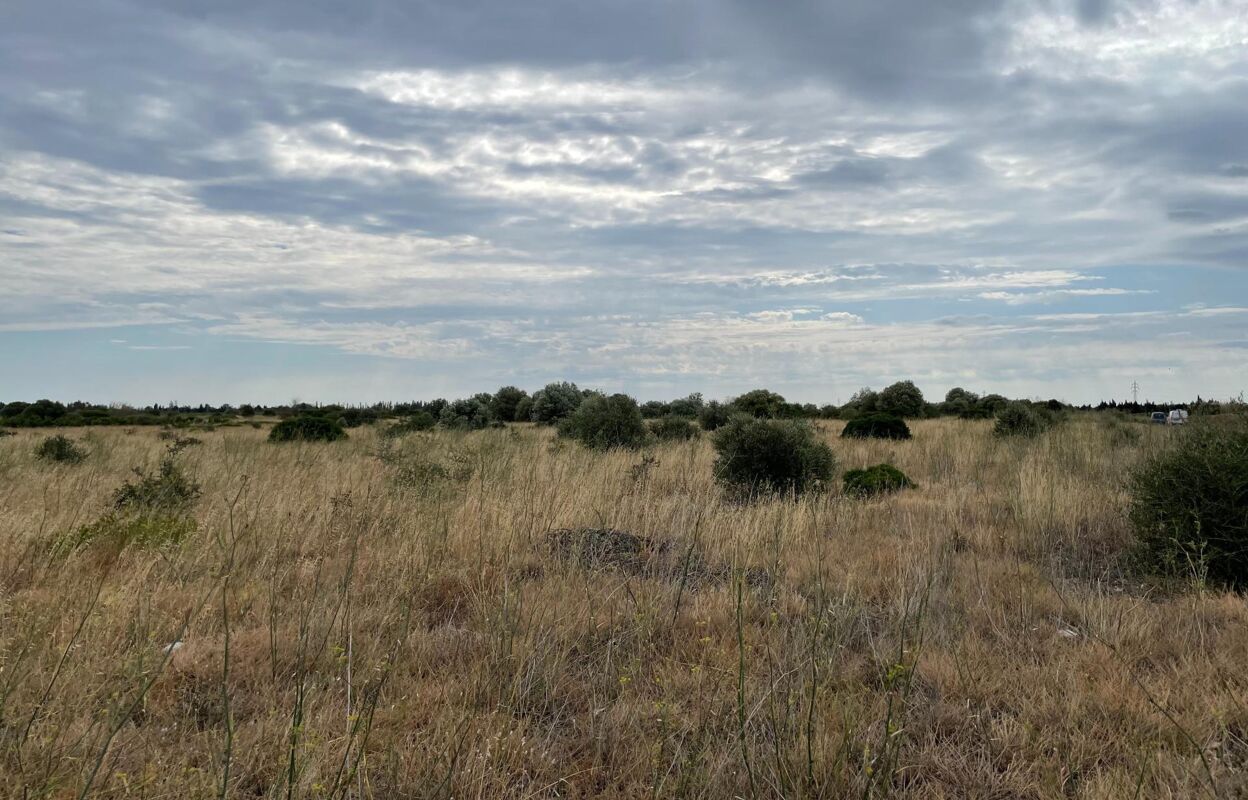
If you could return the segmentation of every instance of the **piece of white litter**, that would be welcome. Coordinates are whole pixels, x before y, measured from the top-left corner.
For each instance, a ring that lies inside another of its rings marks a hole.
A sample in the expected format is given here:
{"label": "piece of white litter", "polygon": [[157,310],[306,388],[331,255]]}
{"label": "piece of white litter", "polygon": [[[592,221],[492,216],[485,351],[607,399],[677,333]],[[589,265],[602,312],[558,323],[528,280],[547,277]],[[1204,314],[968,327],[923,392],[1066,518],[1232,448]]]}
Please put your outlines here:
{"label": "piece of white litter", "polygon": [[182,648],[184,643],[180,640],[171,643],[164,648],[163,651],[166,654],[170,654]]}

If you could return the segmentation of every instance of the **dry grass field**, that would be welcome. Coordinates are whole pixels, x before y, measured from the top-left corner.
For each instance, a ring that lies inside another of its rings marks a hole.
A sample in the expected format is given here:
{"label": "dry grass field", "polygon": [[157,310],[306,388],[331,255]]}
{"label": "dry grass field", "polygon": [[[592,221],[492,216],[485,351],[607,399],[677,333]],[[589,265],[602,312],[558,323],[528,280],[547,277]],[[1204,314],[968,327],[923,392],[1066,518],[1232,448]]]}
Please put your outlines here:
{"label": "dry grass field", "polygon": [[[1248,611],[1241,597],[1193,585],[1162,590],[1126,570],[1125,475],[1170,430],[1140,425],[1138,443],[1095,417],[1078,417],[1032,441],[995,440],[989,422],[939,420],[915,422],[912,442],[842,441],[838,423],[821,423],[841,470],[888,460],[902,468],[919,487],[875,501],[828,494],[739,504],[712,481],[713,450],[707,438],[638,452],[595,453],[529,425],[470,433],[433,432],[388,441],[366,428],[334,444],[268,444],[262,430],[233,426],[199,434],[178,460],[203,490],[192,511],[197,529],[174,546],[65,545],[77,530],[108,512],[113,492],[140,466],[154,468],[166,446],[155,429],[70,431],[91,453],[80,465],[49,465],[32,455],[45,430],[0,438],[0,794],[5,798],[125,797],[440,798],[663,797],[1152,798],[1248,794]],[[601,529],[586,548],[568,529]]]}

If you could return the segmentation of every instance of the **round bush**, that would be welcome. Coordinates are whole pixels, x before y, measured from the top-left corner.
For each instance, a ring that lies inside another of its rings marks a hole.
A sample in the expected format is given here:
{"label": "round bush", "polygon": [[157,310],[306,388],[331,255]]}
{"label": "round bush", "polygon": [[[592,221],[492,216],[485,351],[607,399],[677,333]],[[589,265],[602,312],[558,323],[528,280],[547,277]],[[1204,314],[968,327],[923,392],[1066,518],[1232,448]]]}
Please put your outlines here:
{"label": "round bush", "polygon": [[693,439],[699,436],[701,430],[690,419],[680,416],[670,415],[650,422],[649,431],[658,439],[662,441],[685,441]]}
{"label": "round bush", "polygon": [[843,477],[843,489],[846,494],[859,497],[866,497],[899,491],[915,485],[902,471],[887,463],[882,463],[862,469],[848,470]]}
{"label": "round bush", "polygon": [[818,440],[810,425],[799,421],[758,419],[735,417],[715,432],[713,442],[717,454],[715,473],[721,482],[734,489],[745,492],[772,491],[800,493],[820,488],[832,475],[835,460],[829,446]]}
{"label": "round bush", "polygon": [[636,401],[624,394],[615,394],[610,397],[592,393],[559,425],[558,432],[560,436],[574,439],[591,448],[604,450],[615,448],[636,448],[645,444],[648,434]]}
{"label": "round bush", "polygon": [[1130,484],[1130,519],[1134,528],[1143,567],[1167,576],[1202,575],[1216,582],[1239,588],[1248,587],[1248,419],[1241,419],[1224,426],[1206,422],[1190,425],[1178,434],[1173,446],[1144,461],[1133,473]]}
{"label": "round bush", "polygon": [[897,440],[911,439],[911,433],[905,421],[893,415],[882,413],[872,413],[849,420],[842,431],[841,436],[845,438],[875,438]]}
{"label": "round bush", "polygon": [[1014,402],[1006,406],[998,412],[993,434],[999,437],[1019,436],[1026,437],[1033,437],[1043,432],[1046,426],[1045,421],[1030,405],[1020,402]]}
{"label": "round bush", "polygon": [[284,419],[272,428],[268,437],[270,442],[311,441],[324,441],[329,442],[347,438],[347,434],[341,425],[334,421],[320,416],[302,416]]}
{"label": "round bush", "polygon": [[63,435],[55,435],[43,439],[35,450],[35,454],[39,459],[63,463],[78,463],[86,459],[87,453],[69,438]]}

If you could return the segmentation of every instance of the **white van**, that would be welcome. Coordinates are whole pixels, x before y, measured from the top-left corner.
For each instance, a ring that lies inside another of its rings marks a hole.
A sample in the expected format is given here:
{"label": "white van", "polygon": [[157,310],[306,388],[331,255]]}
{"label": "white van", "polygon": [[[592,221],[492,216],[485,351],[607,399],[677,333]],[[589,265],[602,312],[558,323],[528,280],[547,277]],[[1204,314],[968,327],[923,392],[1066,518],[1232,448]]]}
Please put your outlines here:
{"label": "white van", "polygon": [[1177,425],[1186,424],[1188,417],[1188,413],[1186,410],[1178,409],[1174,409],[1169,412],[1167,423],[1173,425]]}

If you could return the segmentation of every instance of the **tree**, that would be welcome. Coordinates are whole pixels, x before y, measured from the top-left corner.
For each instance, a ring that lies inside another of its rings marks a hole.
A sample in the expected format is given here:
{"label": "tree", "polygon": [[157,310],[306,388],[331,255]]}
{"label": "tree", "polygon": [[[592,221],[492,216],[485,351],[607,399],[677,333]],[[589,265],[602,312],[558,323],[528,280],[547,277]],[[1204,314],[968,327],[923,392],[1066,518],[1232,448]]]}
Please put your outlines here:
{"label": "tree", "polygon": [[914,418],[923,416],[925,405],[922,393],[912,381],[907,380],[894,383],[880,392],[877,402],[877,410],[886,413],[902,417]]}
{"label": "tree", "polygon": [[533,404],[533,398],[530,396],[525,396],[517,403],[514,414],[514,420],[518,422],[527,422],[532,420]]}
{"label": "tree", "polygon": [[640,405],[640,411],[644,419],[656,419],[665,416],[669,413],[669,405],[661,401],[650,400]]}
{"label": "tree", "polygon": [[878,402],[878,393],[873,390],[869,387],[863,387],[856,392],[845,405],[844,410],[850,410],[855,413],[860,414],[868,414],[876,411]]}
{"label": "tree", "polygon": [[495,418],[504,422],[517,421],[517,409],[522,401],[528,396],[526,392],[514,386],[503,386],[495,393],[492,399],[491,406]]}
{"label": "tree", "polygon": [[438,421],[443,427],[461,430],[476,430],[485,428],[489,425],[491,418],[489,406],[479,396],[471,398],[456,400],[448,404],[443,410]]}
{"label": "tree", "polygon": [[732,408],[713,399],[704,405],[698,415],[698,423],[705,431],[713,431],[728,423],[732,413]]}
{"label": "tree", "polygon": [[703,396],[699,393],[692,393],[686,397],[672,401],[668,407],[668,413],[675,416],[690,418],[696,418],[704,405]]}
{"label": "tree", "polygon": [[553,424],[566,417],[576,410],[584,398],[584,394],[574,383],[560,382],[549,384],[533,396],[533,406],[530,418],[535,422],[546,424]]}
{"label": "tree", "polygon": [[978,395],[960,387],[955,387],[947,392],[941,408],[941,413],[956,415],[962,417],[968,417],[977,416]]}
{"label": "tree", "polygon": [[783,413],[786,402],[783,396],[765,389],[757,389],[745,393],[734,399],[731,404],[736,410],[753,417],[771,419],[779,418]]}

